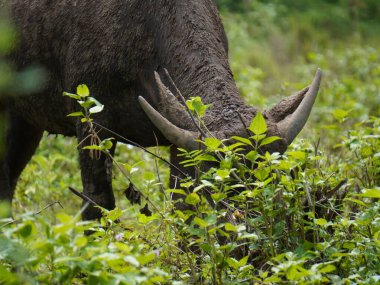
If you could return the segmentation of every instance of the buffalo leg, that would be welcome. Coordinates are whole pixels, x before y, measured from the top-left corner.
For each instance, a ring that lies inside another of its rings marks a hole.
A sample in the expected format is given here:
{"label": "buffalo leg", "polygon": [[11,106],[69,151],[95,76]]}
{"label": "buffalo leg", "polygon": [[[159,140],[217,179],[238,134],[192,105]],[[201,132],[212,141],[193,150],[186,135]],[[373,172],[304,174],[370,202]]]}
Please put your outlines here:
{"label": "buffalo leg", "polygon": [[[170,188],[174,189],[179,188],[180,180],[186,177],[178,170],[180,170],[184,173],[190,176],[195,177],[195,170],[193,167],[189,167],[185,168],[184,166],[180,164],[183,158],[179,157],[178,156],[179,153],[176,146],[172,145],[170,149],[170,161],[172,165],[170,168]],[[177,201],[175,205],[177,209],[183,211],[188,209],[192,209],[192,207],[188,205],[183,202]],[[177,200],[185,198],[180,194],[174,193],[172,197],[173,200]]]}
{"label": "buffalo leg", "polygon": [[[91,156],[89,150],[79,149],[79,155],[83,190],[83,194],[100,206],[106,209],[111,210],[115,208],[115,200],[112,189],[112,161],[111,157],[103,153],[97,155],[95,154]],[[97,219],[101,217],[101,212],[97,207],[89,206],[84,211],[82,215],[84,220]],[[80,148],[90,144],[90,139],[86,138],[88,133],[85,129],[85,125],[81,124],[79,128],[78,135],[78,139],[81,143]],[[116,146],[115,141],[113,146],[110,150],[110,155],[113,156]]]}
{"label": "buffalo leg", "polygon": [[6,200],[10,201],[12,200],[17,181],[21,173],[33,155],[39,143],[43,133],[43,130],[38,129],[24,120],[21,116],[14,114],[10,114],[7,119],[7,126],[5,146],[3,154],[1,155],[0,170],[0,200]]}

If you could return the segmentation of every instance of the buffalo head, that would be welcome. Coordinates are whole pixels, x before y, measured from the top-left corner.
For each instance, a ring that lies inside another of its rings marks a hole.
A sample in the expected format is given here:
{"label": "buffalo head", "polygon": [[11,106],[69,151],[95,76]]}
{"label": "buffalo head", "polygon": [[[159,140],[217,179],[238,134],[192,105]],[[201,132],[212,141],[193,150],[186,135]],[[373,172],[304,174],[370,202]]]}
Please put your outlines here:
{"label": "buffalo head", "polygon": [[[158,89],[159,99],[158,109],[163,111],[158,111],[141,96],[138,98],[141,106],[149,118],[160,131],[170,142],[179,147],[189,150],[194,150],[199,148],[199,144],[197,141],[201,136],[206,137],[214,137],[220,140],[225,140],[232,136],[247,137],[247,129],[243,122],[230,131],[223,128],[214,131],[204,132],[199,127],[198,131],[193,131],[184,129],[177,126],[184,118],[189,119],[189,115],[185,107],[180,102],[185,103],[180,92],[171,79],[166,69],[165,74],[171,84],[170,88],[162,83],[161,77],[156,71],[155,78]],[[310,114],[318,92],[322,76],[322,72],[319,68],[310,86],[305,88],[301,91],[281,101],[269,110],[264,112],[264,116],[267,122],[268,127],[267,136],[278,136],[282,139],[275,142],[266,147],[265,151],[283,153],[286,149],[300,132],[306,123]],[[168,108],[160,108],[160,106],[172,106]],[[173,120],[168,119],[169,116]]]}

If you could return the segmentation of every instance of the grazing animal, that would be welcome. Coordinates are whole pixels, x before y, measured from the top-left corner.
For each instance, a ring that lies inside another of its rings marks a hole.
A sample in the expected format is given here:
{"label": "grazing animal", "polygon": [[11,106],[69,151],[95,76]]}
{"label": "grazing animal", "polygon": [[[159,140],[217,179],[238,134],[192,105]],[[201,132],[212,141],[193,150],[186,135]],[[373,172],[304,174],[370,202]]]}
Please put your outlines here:
{"label": "grazing animal", "polygon": [[[204,117],[205,124],[210,132],[220,140],[233,135],[247,137],[246,127],[256,114],[258,109],[246,105],[240,96],[228,62],[228,46],[225,32],[216,7],[212,0],[191,0],[187,1],[169,0],[112,0],[104,1],[82,0],[2,0],[10,12],[12,20],[19,33],[17,46],[10,58],[19,71],[33,64],[42,66],[46,73],[46,82],[41,91],[24,96],[9,96],[6,102],[8,129],[4,156],[0,162],[0,199],[12,200],[18,177],[34,153],[44,131],[51,133],[77,137],[78,141],[88,142],[88,127],[77,119],[66,115],[78,110],[78,104],[72,99],[62,96],[62,91],[73,91],[81,82],[90,86],[91,94],[106,106],[103,111],[93,116],[94,121],[142,146],[171,145],[171,163],[180,169],[177,146],[191,150],[198,146],[193,140],[198,137],[198,131],[181,102],[177,98],[179,89],[185,99],[199,95],[205,104],[211,104]],[[321,75],[319,70],[311,86],[282,101],[263,114],[268,126],[267,135],[279,135],[282,139],[267,146],[267,151],[283,152],[301,130],[309,115],[319,87]],[[92,159],[86,150],[79,150],[81,174],[84,194],[108,210],[116,206],[111,184],[111,160],[104,155],[97,159]],[[98,209],[89,206],[83,213],[83,219],[93,219],[101,216]],[[172,186],[180,172],[173,166],[171,170]],[[102,140],[110,135],[105,130],[98,133]],[[110,151],[114,152],[116,142]]]}

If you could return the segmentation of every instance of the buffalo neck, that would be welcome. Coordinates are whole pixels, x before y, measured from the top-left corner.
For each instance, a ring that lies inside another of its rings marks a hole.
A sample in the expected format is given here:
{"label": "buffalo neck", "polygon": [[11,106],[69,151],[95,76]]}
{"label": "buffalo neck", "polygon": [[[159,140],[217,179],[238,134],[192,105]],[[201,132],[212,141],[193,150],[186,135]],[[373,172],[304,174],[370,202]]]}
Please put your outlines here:
{"label": "buffalo neck", "polygon": [[205,0],[203,1],[167,1],[166,9],[171,10],[161,15],[157,15],[153,24],[157,30],[155,44],[161,65],[167,68],[178,88],[186,99],[196,96],[201,97],[204,104],[211,104],[204,119],[207,126],[212,130],[228,129],[230,125],[240,124],[238,113],[246,120],[250,120],[257,110],[245,105],[244,100],[239,96],[239,92],[234,80],[228,61],[228,42],[217,9],[212,1]]}

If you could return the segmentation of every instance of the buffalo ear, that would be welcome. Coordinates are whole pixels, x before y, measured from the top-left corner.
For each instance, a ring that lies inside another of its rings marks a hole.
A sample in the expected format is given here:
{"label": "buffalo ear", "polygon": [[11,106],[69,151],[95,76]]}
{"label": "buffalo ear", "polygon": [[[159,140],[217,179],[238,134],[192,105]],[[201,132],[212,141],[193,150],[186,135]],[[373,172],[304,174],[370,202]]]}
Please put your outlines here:
{"label": "buffalo ear", "polygon": [[[140,105],[150,120],[170,142],[179,147],[189,150],[193,150],[198,149],[199,145],[196,141],[199,137],[198,133],[187,130],[178,126],[189,120],[190,123],[190,116],[187,112],[185,106],[180,103],[179,101],[169,88],[164,84],[158,71],[154,71],[154,84],[155,88],[151,88],[151,84],[148,84],[146,89],[153,102],[156,102],[156,109],[141,96],[138,97]],[[179,92],[175,85],[172,81],[166,70],[162,71],[166,74],[162,75],[169,81],[169,84],[175,92]]]}
{"label": "buffalo ear", "polygon": [[309,87],[305,87],[305,88],[292,95],[282,99],[282,100],[268,110],[264,110],[264,116],[270,120],[271,121],[275,123],[282,121],[282,120],[293,113],[298,107],[302,101],[305,95],[309,89]]}
{"label": "buffalo ear", "polygon": [[[159,67],[157,71],[146,73],[140,73],[139,77],[142,84],[145,89],[147,95],[146,98],[151,105],[160,112],[163,116],[171,121],[176,124],[183,122],[184,120],[188,120],[188,115],[184,106],[185,102],[181,103],[177,96],[173,95],[179,92],[165,69]],[[180,121],[176,123],[176,119]],[[165,84],[166,81],[169,84]]]}
{"label": "buffalo ear", "polygon": [[142,85],[145,90],[146,97],[151,104],[155,107],[157,107],[159,103],[159,90],[157,85],[155,82],[155,78],[154,73],[146,71],[143,71],[139,73],[139,79]]}

